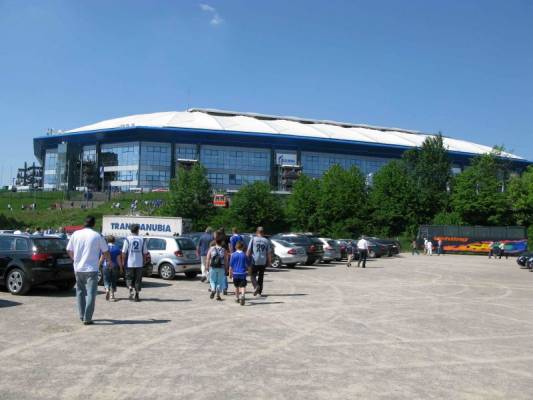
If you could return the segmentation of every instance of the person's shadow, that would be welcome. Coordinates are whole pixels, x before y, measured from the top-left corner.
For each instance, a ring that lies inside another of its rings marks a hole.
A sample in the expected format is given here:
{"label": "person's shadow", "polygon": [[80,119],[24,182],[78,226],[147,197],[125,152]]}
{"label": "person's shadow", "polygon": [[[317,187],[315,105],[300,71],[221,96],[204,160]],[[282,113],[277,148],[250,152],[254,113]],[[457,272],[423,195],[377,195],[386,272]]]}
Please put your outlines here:
{"label": "person's shadow", "polygon": [[163,319],[135,320],[124,320],[104,319],[94,320],[95,325],[140,325],[161,324],[168,323],[172,320],[167,319]]}

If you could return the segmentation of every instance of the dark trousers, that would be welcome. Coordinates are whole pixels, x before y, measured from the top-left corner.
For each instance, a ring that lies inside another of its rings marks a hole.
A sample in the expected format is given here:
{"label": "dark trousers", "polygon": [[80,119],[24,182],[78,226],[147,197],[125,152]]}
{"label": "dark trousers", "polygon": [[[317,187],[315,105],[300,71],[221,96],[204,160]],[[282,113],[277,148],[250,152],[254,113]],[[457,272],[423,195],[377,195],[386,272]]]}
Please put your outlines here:
{"label": "dark trousers", "polygon": [[134,287],[137,292],[141,292],[142,284],[143,269],[142,267],[140,268],[126,268],[126,283],[128,287],[129,288],[130,288]]}
{"label": "dark trousers", "polygon": [[250,277],[252,284],[254,288],[259,290],[259,293],[262,293],[264,276],[266,266],[261,266],[255,265],[251,267],[251,272]]}
{"label": "dark trousers", "polygon": [[360,255],[359,258],[358,263],[358,267],[360,267],[361,261],[363,264],[362,268],[366,268],[366,262],[368,254],[368,251],[366,250],[359,250]]}

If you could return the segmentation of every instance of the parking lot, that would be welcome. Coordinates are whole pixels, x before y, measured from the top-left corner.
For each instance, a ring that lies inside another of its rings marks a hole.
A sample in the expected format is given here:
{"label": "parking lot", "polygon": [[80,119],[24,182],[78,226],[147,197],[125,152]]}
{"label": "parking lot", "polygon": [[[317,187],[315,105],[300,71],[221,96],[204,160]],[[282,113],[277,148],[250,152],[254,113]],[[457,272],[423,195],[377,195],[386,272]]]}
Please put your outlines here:
{"label": "parking lot", "polygon": [[[146,278],[141,303],[132,303],[126,300],[107,304],[102,294],[98,296],[93,326],[83,326],[76,318],[74,291],[63,293],[47,287],[34,289],[27,296],[19,297],[0,291],[0,399],[226,399],[530,399],[533,392],[533,274],[519,269],[514,260],[490,260],[476,256],[404,256],[369,261],[367,269],[348,269],[342,264],[319,265],[270,271],[265,278],[265,297],[256,300],[249,294],[247,307],[240,307],[229,295],[223,303],[209,300],[206,284],[180,277],[173,281]],[[120,287],[119,298],[126,298],[126,289]]]}

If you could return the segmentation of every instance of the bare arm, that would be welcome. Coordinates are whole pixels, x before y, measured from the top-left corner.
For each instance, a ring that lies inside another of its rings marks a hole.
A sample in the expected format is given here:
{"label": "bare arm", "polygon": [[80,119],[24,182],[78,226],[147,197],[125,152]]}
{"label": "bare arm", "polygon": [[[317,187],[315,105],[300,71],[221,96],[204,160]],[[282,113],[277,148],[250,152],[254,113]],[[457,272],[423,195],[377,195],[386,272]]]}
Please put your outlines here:
{"label": "bare arm", "polygon": [[74,255],[73,251],[69,251],[71,250],[67,251],[68,254],[71,259],[74,260]]}
{"label": "bare arm", "polygon": [[209,271],[210,267],[211,257],[211,251],[209,251],[207,255],[206,264],[206,271]]}

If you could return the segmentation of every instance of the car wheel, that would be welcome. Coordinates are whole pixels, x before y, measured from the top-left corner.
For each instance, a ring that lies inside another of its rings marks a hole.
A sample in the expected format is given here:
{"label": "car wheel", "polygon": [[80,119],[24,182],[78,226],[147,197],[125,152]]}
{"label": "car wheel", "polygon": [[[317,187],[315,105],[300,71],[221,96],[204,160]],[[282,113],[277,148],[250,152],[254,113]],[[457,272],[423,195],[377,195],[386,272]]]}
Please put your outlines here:
{"label": "car wheel", "polygon": [[159,274],[162,279],[166,280],[170,280],[174,279],[175,275],[175,270],[173,266],[169,263],[163,263],[159,268]]}
{"label": "car wheel", "polygon": [[16,295],[23,295],[28,292],[30,288],[30,284],[27,279],[25,275],[24,271],[18,268],[14,268],[8,273],[6,281],[6,285],[11,294]]}
{"label": "car wheel", "polygon": [[335,261],[337,262],[341,262],[342,260],[342,258],[336,258]]}
{"label": "car wheel", "polygon": [[291,264],[286,264],[287,268],[295,268],[296,264],[294,263],[289,263]]}
{"label": "car wheel", "polygon": [[323,260],[323,263],[326,264],[330,264],[331,262],[331,260]]}
{"label": "car wheel", "polygon": [[308,259],[305,263],[305,265],[309,266],[314,264],[316,260],[312,259]]}
{"label": "car wheel", "polygon": [[55,285],[59,290],[64,291],[69,291],[73,289],[76,283],[75,279],[71,279],[71,280],[56,282]]}
{"label": "car wheel", "polygon": [[371,250],[368,254],[369,257],[372,258],[376,258],[376,254],[375,251]]}
{"label": "car wheel", "polygon": [[198,273],[197,271],[189,271],[185,272],[185,274],[186,278],[191,279],[193,279],[197,277]]}
{"label": "car wheel", "polygon": [[274,268],[281,268],[282,264],[281,260],[278,256],[274,256],[271,266]]}

